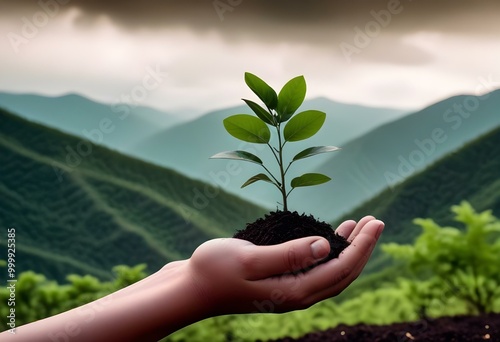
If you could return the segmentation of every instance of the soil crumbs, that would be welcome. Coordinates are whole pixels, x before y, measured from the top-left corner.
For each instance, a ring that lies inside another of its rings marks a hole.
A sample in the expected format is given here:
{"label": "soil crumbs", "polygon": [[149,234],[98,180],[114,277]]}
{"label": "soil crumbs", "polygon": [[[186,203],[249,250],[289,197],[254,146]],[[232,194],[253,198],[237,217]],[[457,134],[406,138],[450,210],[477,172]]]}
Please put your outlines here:
{"label": "soil crumbs", "polygon": [[330,244],[330,252],[327,258],[323,259],[322,263],[337,257],[350,244],[345,238],[335,233],[330,224],[316,220],[312,215],[300,215],[296,212],[282,211],[276,211],[268,214],[252,223],[247,224],[246,228],[237,232],[233,237],[246,240],[258,245],[273,245],[282,243],[291,240],[309,236],[321,236],[326,238]]}
{"label": "soil crumbs", "polygon": [[329,341],[335,342],[342,341],[398,342],[413,342],[430,341],[443,342],[500,341],[500,314],[487,314],[479,316],[464,316],[446,317],[409,323],[397,323],[383,326],[379,326],[360,324],[353,326],[339,325],[338,327],[320,332],[310,333],[302,337],[296,339],[290,338],[284,338],[272,341],[275,342],[286,342],[297,341],[306,342]]}

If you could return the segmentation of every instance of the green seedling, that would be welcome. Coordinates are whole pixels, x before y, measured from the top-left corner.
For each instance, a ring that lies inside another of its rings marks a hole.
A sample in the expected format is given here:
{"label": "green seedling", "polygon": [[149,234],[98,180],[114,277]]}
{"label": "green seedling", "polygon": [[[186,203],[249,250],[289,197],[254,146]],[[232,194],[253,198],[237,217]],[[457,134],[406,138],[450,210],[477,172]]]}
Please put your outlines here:
{"label": "green seedling", "polygon": [[[215,154],[211,158],[240,160],[259,164],[266,172],[255,175],[248,179],[241,187],[245,187],[258,181],[264,181],[273,184],[281,193],[283,200],[283,210],[288,211],[287,198],[295,188],[322,184],[331,180],[328,176],[317,173],[307,173],[292,179],[290,183],[290,190],[287,190],[286,175],[291,165],[296,161],[322,153],[335,151],[340,149],[334,146],[319,146],[306,148],[295,156],[286,166],[283,156],[283,151],[287,143],[300,141],[312,137],[320,130],[326,118],[326,113],[316,110],[308,110],[295,114],[305,99],[306,91],[306,83],[303,76],[296,77],[287,82],[278,95],[268,84],[258,77],[248,72],[245,75],[245,81],[248,86],[262,101],[266,108],[252,101],[246,99],[242,99],[256,115],[240,114],[233,115],[223,120],[224,127],[231,136],[246,142],[261,144],[267,144],[279,166],[279,176],[273,175],[259,157],[251,153],[240,150],[223,152]],[[277,137],[278,145],[273,147],[270,143],[271,135],[270,127],[274,128]]]}

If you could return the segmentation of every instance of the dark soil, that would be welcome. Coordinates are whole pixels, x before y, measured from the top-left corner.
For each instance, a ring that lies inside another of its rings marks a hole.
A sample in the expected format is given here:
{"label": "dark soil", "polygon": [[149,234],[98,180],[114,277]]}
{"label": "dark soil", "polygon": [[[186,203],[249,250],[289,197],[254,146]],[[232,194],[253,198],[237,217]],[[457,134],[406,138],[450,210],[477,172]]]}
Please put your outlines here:
{"label": "dark soil", "polygon": [[350,244],[345,238],[335,233],[331,226],[327,223],[316,220],[312,215],[308,216],[304,214],[300,215],[296,212],[282,211],[276,211],[266,215],[265,218],[261,218],[252,223],[247,224],[246,228],[237,232],[233,237],[246,240],[258,245],[274,245],[291,240],[308,236],[321,236],[326,238],[330,243],[331,250],[327,258],[323,259],[322,263],[337,257]]}
{"label": "dark soil", "polygon": [[349,326],[341,325],[335,328],[320,332],[311,333],[297,339],[289,338],[284,338],[272,341],[275,342],[289,342],[293,341],[310,342],[329,341],[333,342],[350,341],[391,342],[411,342],[430,341],[443,342],[500,341],[500,314],[489,314],[480,316],[467,316],[445,317],[431,320],[408,323],[399,323],[382,326],[377,326],[360,324],[355,326]]}

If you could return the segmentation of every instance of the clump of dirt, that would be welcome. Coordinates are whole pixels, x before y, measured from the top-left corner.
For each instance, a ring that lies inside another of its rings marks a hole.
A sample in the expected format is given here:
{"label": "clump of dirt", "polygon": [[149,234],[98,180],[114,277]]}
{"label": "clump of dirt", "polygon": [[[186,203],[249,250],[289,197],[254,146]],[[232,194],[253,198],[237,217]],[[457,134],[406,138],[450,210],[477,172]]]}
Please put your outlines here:
{"label": "clump of dirt", "polygon": [[296,341],[305,342],[328,341],[326,342],[357,341],[390,342],[415,342],[426,341],[443,342],[500,341],[500,314],[486,314],[479,316],[466,316],[444,317],[440,318],[407,323],[397,323],[389,325],[380,326],[360,324],[353,326],[339,325],[338,327],[319,332],[310,333],[302,337],[296,339],[288,337],[275,340],[271,342],[292,342]]}
{"label": "clump of dirt", "polygon": [[282,243],[291,240],[309,236],[321,236],[327,239],[330,244],[330,252],[327,258],[323,259],[320,263],[322,263],[337,257],[350,244],[345,238],[335,233],[330,224],[315,219],[312,215],[300,215],[296,212],[284,211],[276,211],[268,214],[252,223],[247,224],[246,228],[238,231],[233,237],[246,240],[258,245],[273,245]]}

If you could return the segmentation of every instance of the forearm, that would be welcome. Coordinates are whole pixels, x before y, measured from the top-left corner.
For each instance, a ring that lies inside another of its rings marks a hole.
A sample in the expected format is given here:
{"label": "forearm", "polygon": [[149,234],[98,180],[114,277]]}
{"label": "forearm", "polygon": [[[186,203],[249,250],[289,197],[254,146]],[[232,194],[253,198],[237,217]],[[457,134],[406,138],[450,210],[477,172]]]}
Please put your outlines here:
{"label": "forearm", "polygon": [[337,295],[351,283],[360,273],[367,261],[383,228],[383,223],[367,216],[357,224],[353,221],[346,221],[337,229],[338,233],[347,238],[351,244],[338,258],[322,264],[304,273],[295,273],[327,256],[330,251],[329,243],[325,238],[311,236],[272,246],[256,246],[247,241],[227,238],[210,240],[198,247],[189,260],[170,263],[160,271],[133,285],[96,301],[50,318],[19,327],[14,335],[7,331],[0,334],[1,342],[16,341],[42,342],[65,341],[155,341],[185,326],[209,317],[222,314],[255,312],[258,303],[272,303],[272,312],[282,312],[306,308],[319,301]]}
{"label": "forearm", "polygon": [[155,341],[185,326],[207,317],[207,308],[195,297],[196,290],[192,288],[192,282],[186,277],[190,274],[185,271],[182,263],[177,267],[167,267],[141,281],[126,288],[83,306],[61,314],[17,328],[15,335],[5,331],[0,337],[1,341],[110,341],[114,340],[125,341]]}

